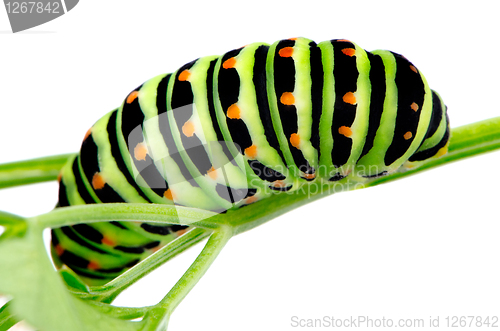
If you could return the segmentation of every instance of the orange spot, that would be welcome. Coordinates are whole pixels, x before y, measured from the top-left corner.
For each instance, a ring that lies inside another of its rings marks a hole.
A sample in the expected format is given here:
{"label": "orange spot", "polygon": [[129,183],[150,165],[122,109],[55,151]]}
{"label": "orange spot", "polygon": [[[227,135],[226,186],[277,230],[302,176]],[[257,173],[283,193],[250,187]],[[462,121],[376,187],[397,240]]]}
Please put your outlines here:
{"label": "orange spot", "polygon": [[182,229],[174,233],[178,236],[180,236],[184,234],[189,230],[187,229]]}
{"label": "orange spot", "polygon": [[102,189],[105,185],[106,184],[104,180],[101,175],[97,172],[96,172],[93,177],[92,180],[92,184],[93,188],[97,190]]}
{"label": "orange spot", "polygon": [[257,155],[257,146],[255,145],[251,145],[250,147],[246,148],[244,152],[247,157],[251,158],[255,158]]}
{"label": "orange spot", "polygon": [[189,78],[191,74],[187,69],[185,70],[184,70],[179,74],[178,79],[180,81],[187,81]]}
{"label": "orange spot", "polygon": [[285,105],[292,105],[295,103],[295,99],[293,94],[290,92],[284,92],[280,98],[280,102]]}
{"label": "orange spot", "polygon": [[59,172],[58,176],[57,177],[57,182],[59,182],[60,184],[62,177],[62,172]]}
{"label": "orange spot", "polygon": [[294,37],[295,38],[289,38],[288,40],[296,41],[298,38]]}
{"label": "orange spot", "polygon": [[168,189],[164,192],[164,197],[168,199],[168,200],[172,200],[173,202],[174,198],[174,195],[171,189],[170,188]]}
{"label": "orange spot", "polygon": [[245,199],[245,203],[248,204],[250,204],[255,202],[259,199],[255,196],[256,195],[249,197]]}
{"label": "orange spot", "polygon": [[415,112],[418,111],[419,108],[418,103],[417,105],[414,101],[411,105],[411,109],[415,111]]}
{"label": "orange spot", "polygon": [[184,135],[188,137],[192,137],[194,133],[195,129],[194,125],[192,121],[186,121],[182,128],[182,131]]}
{"label": "orange spot", "polygon": [[280,57],[290,57],[292,56],[294,51],[293,47],[285,47],[281,49],[280,48],[279,53]]}
{"label": "orange spot", "polygon": [[271,184],[275,187],[278,188],[282,188],[286,186],[286,183],[285,182],[281,180],[276,180],[278,181],[275,181]]}
{"label": "orange spot", "polygon": [[55,250],[57,255],[60,256],[64,253],[65,249],[59,244],[57,246],[56,244]]}
{"label": "orange spot", "polygon": [[350,137],[352,134],[352,132],[351,128],[350,128],[346,126],[341,126],[338,131],[340,135],[341,134],[344,135],[346,137]]}
{"label": "orange spot", "polygon": [[416,73],[418,73],[418,71],[415,66],[411,65],[410,64],[410,69]]}
{"label": "orange spot", "polygon": [[214,168],[213,165],[207,172],[207,173],[210,178],[215,180],[217,177],[217,173]]}
{"label": "orange spot", "polygon": [[343,51],[342,52],[346,55],[350,56],[351,57],[355,55],[355,49],[353,48],[345,48],[341,50]]}
{"label": "orange spot", "polygon": [[90,261],[90,262],[87,266],[87,268],[91,270],[95,270],[100,269],[100,264],[98,262],[94,261]]}
{"label": "orange spot", "polygon": [[239,107],[235,104],[232,104],[232,105],[228,107],[227,112],[227,117],[229,117],[231,119],[240,119],[240,111]]}
{"label": "orange spot", "polygon": [[413,162],[407,161],[404,165],[404,167],[408,168],[406,169],[411,169],[415,167],[415,164],[411,163]]}
{"label": "orange spot", "polygon": [[138,143],[134,149],[134,155],[135,159],[139,161],[140,160],[144,161],[146,160],[146,156],[148,153],[148,151],[146,146],[144,142],[140,142],[142,143]]}
{"label": "orange spot", "polygon": [[290,137],[290,142],[295,148],[299,149],[300,141],[300,135],[296,134],[298,133],[292,133]]}
{"label": "orange spot", "polygon": [[134,91],[130,93],[127,98],[126,103],[130,104],[131,103],[138,97],[138,91]]}
{"label": "orange spot", "polygon": [[309,174],[305,174],[304,172],[303,177],[306,179],[314,179],[315,177],[315,173]]}
{"label": "orange spot", "polygon": [[350,40],[344,39],[339,39],[335,41],[339,42],[350,42]]}
{"label": "orange spot", "polygon": [[407,140],[411,139],[412,137],[412,133],[409,131],[404,134],[404,139]]}
{"label": "orange spot", "polygon": [[225,61],[224,61],[223,65],[222,65],[224,69],[229,69],[234,67],[236,63],[236,59],[233,57],[230,58]]}
{"label": "orange spot", "polygon": [[92,132],[91,133],[92,128],[90,128],[86,133],[83,140],[85,140],[90,136]]}
{"label": "orange spot", "polygon": [[448,151],[448,146],[444,146],[446,147],[442,147],[441,150],[440,148],[436,155],[436,157],[439,157],[445,155]]}
{"label": "orange spot", "polygon": [[350,104],[355,105],[357,101],[356,102],[356,98],[353,92],[347,92],[343,97],[343,101],[346,103]]}
{"label": "orange spot", "polygon": [[102,240],[101,239],[102,244],[110,246],[115,246],[115,241],[110,238],[105,236]]}

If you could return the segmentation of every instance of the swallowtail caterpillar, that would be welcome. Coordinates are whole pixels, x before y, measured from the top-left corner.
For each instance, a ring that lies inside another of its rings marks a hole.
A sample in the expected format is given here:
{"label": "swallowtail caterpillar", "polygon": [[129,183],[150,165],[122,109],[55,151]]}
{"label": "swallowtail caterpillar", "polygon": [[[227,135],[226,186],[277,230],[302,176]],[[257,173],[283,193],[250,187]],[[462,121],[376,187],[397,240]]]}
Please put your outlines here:
{"label": "swallowtail caterpillar", "polygon": [[[380,50],[368,52],[348,40],[334,40],[317,43],[305,38],[291,38],[271,44],[254,43],[218,56],[203,57],[184,65],[173,73],[160,75],[144,83],[127,95],[121,106],[98,120],[86,134],[80,152],[65,165],[61,172],[58,206],[119,202],[173,204],[220,212],[243,207],[274,195],[293,191],[304,185],[332,184],[347,180],[361,181],[394,172],[403,167],[417,166],[420,161],[446,154],[450,133],[446,107],[438,94],[430,89],[422,73],[403,56],[389,51]],[[52,255],[59,266],[66,264],[90,284],[102,284],[119,275],[159,248],[189,230],[186,225],[161,226],[140,222],[102,222],[52,229]]]}

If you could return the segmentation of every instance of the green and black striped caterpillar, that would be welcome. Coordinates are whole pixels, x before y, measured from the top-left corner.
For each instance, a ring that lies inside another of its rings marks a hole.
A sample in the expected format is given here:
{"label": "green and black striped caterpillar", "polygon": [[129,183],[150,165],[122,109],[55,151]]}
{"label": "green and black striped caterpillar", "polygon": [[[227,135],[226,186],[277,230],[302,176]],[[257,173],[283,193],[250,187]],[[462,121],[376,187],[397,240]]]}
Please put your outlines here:
{"label": "green and black striped caterpillar", "polygon": [[[367,52],[348,40],[334,40],[317,43],[305,38],[293,38],[279,41],[270,46],[262,43],[254,43],[218,56],[203,57],[184,65],[173,73],[158,76],[144,83],[129,94],[120,107],[104,116],[87,132],[80,151],[61,171],[58,206],[119,202],[174,204],[220,212],[241,207],[283,192],[292,192],[301,186],[356,180],[361,181],[393,172],[404,166],[411,167],[420,161],[446,153],[450,133],[446,108],[438,94],[431,90],[421,72],[401,55],[388,51]],[[65,264],[91,284],[103,283],[117,276],[160,247],[188,230],[186,226],[160,226],[139,222],[102,222],[61,228],[52,230],[52,253],[58,265]]]}

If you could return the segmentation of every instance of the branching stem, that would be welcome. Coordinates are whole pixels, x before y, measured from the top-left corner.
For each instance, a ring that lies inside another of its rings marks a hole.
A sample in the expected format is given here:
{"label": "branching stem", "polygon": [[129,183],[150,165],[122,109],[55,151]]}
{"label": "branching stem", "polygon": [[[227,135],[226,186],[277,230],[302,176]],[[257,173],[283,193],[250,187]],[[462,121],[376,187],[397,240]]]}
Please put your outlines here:
{"label": "branching stem", "polygon": [[[123,221],[140,221],[188,225],[192,226],[191,231],[170,243],[135,267],[131,269],[104,286],[92,287],[85,292],[85,285],[81,292],[75,288],[71,288],[72,292],[80,298],[88,301],[97,309],[117,318],[127,319],[144,316],[142,330],[165,330],[172,312],[202,277],[225,245],[232,236],[253,228],[302,205],[333,193],[357,188],[373,186],[407,176],[460,159],[500,148],[500,117],[494,118],[453,129],[448,154],[440,158],[431,159],[422,163],[420,167],[361,182],[350,183],[347,178],[338,186],[328,183],[306,184],[290,193],[278,194],[238,210],[230,210],[223,214],[192,208],[152,204],[128,204],[124,203],[87,205],[58,208],[52,212],[27,219],[19,216],[0,211],[0,226],[6,228],[0,240],[17,235],[21,237],[27,227],[32,225],[38,228],[53,228],[87,222],[118,220]],[[209,240],[197,258],[164,298],[156,306],[140,308],[115,307],[108,305],[122,291],[139,279],[176,255],[210,235]],[[4,188],[56,179],[59,171],[72,154],[66,154],[0,165],[0,188]],[[0,331],[16,321],[8,303],[0,309]]]}

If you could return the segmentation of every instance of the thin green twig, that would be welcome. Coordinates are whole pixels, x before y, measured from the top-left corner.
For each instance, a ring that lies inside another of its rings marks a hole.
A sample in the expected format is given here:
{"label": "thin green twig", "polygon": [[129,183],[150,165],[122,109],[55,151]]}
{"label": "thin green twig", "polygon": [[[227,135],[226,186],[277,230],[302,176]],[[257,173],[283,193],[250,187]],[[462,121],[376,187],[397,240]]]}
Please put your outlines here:
{"label": "thin green twig", "polygon": [[96,301],[88,301],[88,303],[96,309],[110,316],[126,320],[130,320],[138,318],[144,317],[147,312],[152,308],[151,306],[143,307],[120,307],[114,306],[100,302]]}
{"label": "thin green twig", "polygon": [[455,128],[453,129],[447,154],[439,158],[429,160],[424,163],[420,167],[402,172],[398,172],[369,182],[366,186],[374,186],[379,184],[397,179],[452,162],[483,153],[489,152],[500,148],[500,117],[494,118]]}
{"label": "thin green twig", "polygon": [[206,272],[222,249],[232,236],[232,229],[229,227],[222,227],[212,234],[203,250],[177,283],[173,287],[169,292],[156,306],[166,308],[171,312],[175,309],[182,300]]}
{"label": "thin green twig", "polygon": [[102,286],[92,287],[88,293],[75,293],[82,298],[94,300],[109,303],[113,301],[120,293],[137,281],[175,256],[201,241],[205,238],[210,235],[210,231],[202,229],[196,228],[171,242],[143,261],[137,266],[128,270],[124,273],[110,282]]}
{"label": "thin green twig", "polygon": [[57,177],[61,168],[65,164],[69,157],[73,156],[75,154],[61,154],[63,155],[58,155],[34,159],[9,163],[4,164],[0,164],[0,188],[6,188],[15,186],[42,182],[55,180]]}
{"label": "thin green twig", "polygon": [[500,116],[491,119],[467,125],[453,129],[448,153],[442,157],[425,161],[417,168],[411,170],[393,173],[389,175],[369,180],[363,183],[349,182],[349,176],[344,182],[339,182],[337,186],[327,185],[305,185],[300,189],[289,194],[278,194],[236,211],[228,211],[225,219],[220,221],[232,226],[235,234],[247,231],[259,225],[285,213],[315,200],[325,197],[333,193],[352,189],[372,186],[402,178],[461,159],[500,148]]}
{"label": "thin green twig", "polygon": [[166,330],[170,316],[178,305],[198,282],[206,272],[225,245],[232,236],[232,231],[230,227],[222,227],[213,232],[202,251],[184,274],[161,301],[150,309],[144,318],[146,325],[145,329],[150,330]]}
{"label": "thin green twig", "polygon": [[221,224],[217,219],[218,214],[213,212],[194,208],[190,208],[179,206],[155,204],[135,203],[109,203],[105,204],[100,204],[82,205],[58,208],[48,213],[31,218],[29,222],[37,222],[42,226],[48,228],[54,228],[82,223],[116,220],[119,221],[142,221],[186,225],[192,225],[210,230],[217,229]]}

